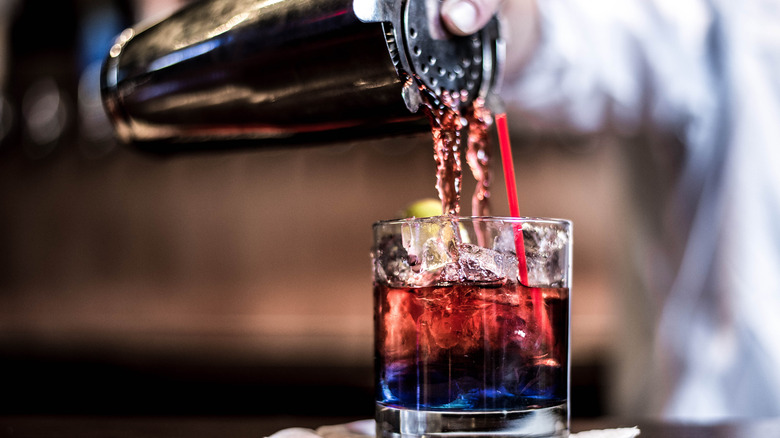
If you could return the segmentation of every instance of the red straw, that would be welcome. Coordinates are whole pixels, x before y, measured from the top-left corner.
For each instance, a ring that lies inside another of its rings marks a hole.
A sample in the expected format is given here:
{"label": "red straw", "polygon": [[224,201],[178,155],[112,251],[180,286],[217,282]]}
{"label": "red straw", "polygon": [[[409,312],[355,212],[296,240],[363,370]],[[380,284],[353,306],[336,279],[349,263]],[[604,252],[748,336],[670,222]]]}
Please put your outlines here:
{"label": "red straw", "polygon": [[[520,217],[513,160],[506,114],[501,112],[495,117],[499,140],[505,181],[509,203],[510,215],[514,217]],[[543,310],[542,296],[540,288],[530,288],[532,302],[536,319],[539,323],[542,331],[546,336],[552,346],[552,333],[549,320]],[[518,258],[520,281],[524,286],[528,286],[528,276],[522,229],[522,224],[514,224],[514,235],[515,247]]]}
{"label": "red straw", "polygon": [[[519,206],[512,153],[506,114],[501,112],[495,117],[498,134],[501,153],[504,176],[509,204],[510,214],[513,217],[520,217]],[[524,285],[528,285],[527,269],[522,231],[522,227],[519,224],[515,226],[515,245],[518,258],[520,279]]]}
{"label": "red straw", "polygon": [[496,115],[496,122],[499,139],[499,144],[501,152],[503,168],[509,204],[510,215],[516,218],[520,216],[518,199],[517,195],[516,184],[511,147],[507,122],[507,118],[505,113]]}

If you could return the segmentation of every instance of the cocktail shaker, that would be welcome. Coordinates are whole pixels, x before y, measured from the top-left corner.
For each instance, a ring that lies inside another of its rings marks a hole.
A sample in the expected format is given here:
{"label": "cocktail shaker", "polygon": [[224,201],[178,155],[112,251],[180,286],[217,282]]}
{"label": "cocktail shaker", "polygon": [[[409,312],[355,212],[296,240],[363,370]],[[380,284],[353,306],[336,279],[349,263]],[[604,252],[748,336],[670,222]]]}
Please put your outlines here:
{"label": "cocktail shaker", "polygon": [[437,94],[458,92],[466,104],[478,97],[486,97],[497,81],[503,56],[496,19],[476,35],[455,37],[444,30],[439,17],[440,0],[207,0],[194,2],[154,25],[127,29],[118,37],[103,66],[102,87],[104,105],[120,140],[154,152],[316,143],[426,131],[430,129],[420,106],[419,83]]}

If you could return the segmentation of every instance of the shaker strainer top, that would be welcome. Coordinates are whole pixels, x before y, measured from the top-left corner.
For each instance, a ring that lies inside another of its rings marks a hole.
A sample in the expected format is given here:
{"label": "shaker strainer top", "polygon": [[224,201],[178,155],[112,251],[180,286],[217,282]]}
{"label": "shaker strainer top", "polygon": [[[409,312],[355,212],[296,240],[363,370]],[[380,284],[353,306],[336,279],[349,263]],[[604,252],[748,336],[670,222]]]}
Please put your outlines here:
{"label": "shaker strainer top", "polygon": [[[384,27],[389,50],[399,75],[407,74],[414,77],[437,95],[441,96],[445,92],[458,95],[462,106],[468,105],[477,97],[485,98],[490,90],[495,87],[503,54],[499,49],[498,23],[495,18],[482,30],[470,36],[455,36],[445,30],[439,15],[441,0],[354,0],[353,7],[358,18],[365,22],[381,22]],[[405,94],[404,98],[410,110],[416,111],[420,100]]]}

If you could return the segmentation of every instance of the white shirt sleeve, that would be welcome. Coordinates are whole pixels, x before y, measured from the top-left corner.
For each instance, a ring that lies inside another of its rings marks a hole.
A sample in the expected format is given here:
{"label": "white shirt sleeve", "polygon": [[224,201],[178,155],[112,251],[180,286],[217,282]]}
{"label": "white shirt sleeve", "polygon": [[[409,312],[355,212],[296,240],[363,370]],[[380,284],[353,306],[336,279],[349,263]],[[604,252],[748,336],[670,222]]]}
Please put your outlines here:
{"label": "white shirt sleeve", "polygon": [[538,0],[541,34],[539,46],[520,77],[504,78],[500,94],[512,116],[513,122],[526,128],[568,130],[580,133],[614,130],[620,133],[633,133],[644,124],[678,130],[704,107],[713,105],[711,30],[714,16],[704,0]]}

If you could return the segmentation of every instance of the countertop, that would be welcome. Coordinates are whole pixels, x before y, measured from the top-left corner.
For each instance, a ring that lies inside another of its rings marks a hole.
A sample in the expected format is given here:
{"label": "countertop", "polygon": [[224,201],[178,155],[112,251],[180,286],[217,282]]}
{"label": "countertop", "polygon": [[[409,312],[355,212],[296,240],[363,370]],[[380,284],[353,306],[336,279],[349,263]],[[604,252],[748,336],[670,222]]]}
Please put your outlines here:
{"label": "countertop", "polygon": [[[105,417],[83,416],[14,416],[0,418],[0,437],[31,438],[77,437],[166,438],[178,437],[197,438],[213,437],[226,438],[262,438],[287,427],[306,427],[315,428],[322,425],[337,424],[357,419],[354,418],[279,416],[237,417]],[[780,418],[744,420],[714,424],[690,424],[643,420],[635,421],[605,418],[593,420],[572,420],[572,432],[595,429],[637,426],[641,429],[641,438],[760,438],[780,437]]]}

